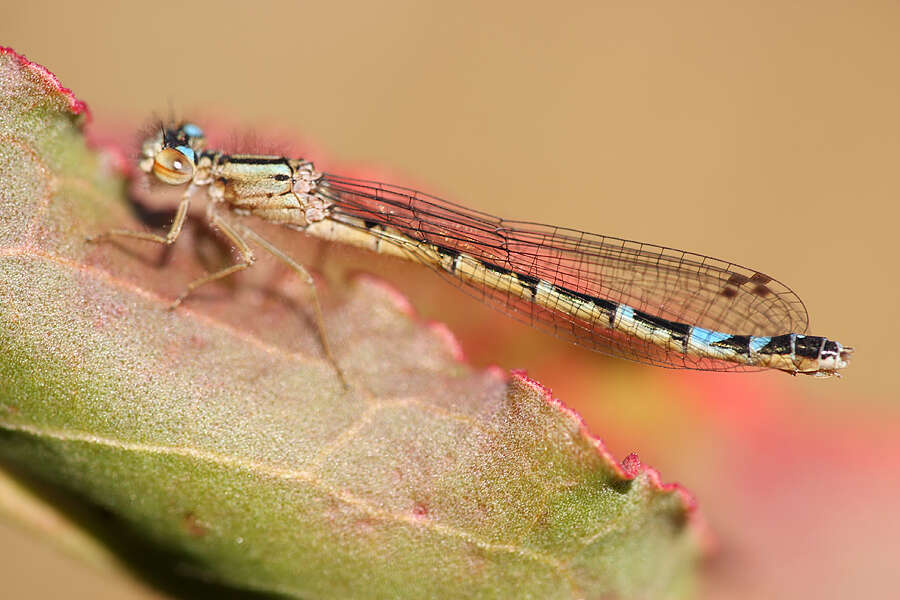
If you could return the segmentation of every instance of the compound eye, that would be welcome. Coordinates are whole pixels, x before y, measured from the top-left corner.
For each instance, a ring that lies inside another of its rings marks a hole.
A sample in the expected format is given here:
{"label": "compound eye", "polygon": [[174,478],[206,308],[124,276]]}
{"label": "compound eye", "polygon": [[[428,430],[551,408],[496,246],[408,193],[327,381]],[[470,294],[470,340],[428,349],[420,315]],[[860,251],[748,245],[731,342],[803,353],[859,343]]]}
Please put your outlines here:
{"label": "compound eye", "polygon": [[200,127],[191,123],[187,123],[181,126],[181,130],[185,135],[191,138],[203,138],[204,134]]}
{"label": "compound eye", "polygon": [[194,160],[194,152],[189,148],[180,146],[176,148],[165,148],[156,155],[152,169],[154,174],[163,182],[175,185],[186,183],[192,179],[195,167]]}

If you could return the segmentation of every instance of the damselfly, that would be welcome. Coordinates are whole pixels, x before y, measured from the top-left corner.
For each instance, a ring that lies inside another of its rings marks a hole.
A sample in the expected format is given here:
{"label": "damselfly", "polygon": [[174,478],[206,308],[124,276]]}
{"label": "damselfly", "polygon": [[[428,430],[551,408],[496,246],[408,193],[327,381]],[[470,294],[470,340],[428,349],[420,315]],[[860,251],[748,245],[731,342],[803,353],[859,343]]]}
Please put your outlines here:
{"label": "damselfly", "polygon": [[[310,161],[276,156],[229,154],[206,148],[203,130],[190,123],[158,130],[142,144],[141,169],[165,183],[187,187],[167,235],[114,230],[93,239],[122,236],[171,245],[180,234],[192,196],[203,187],[208,191],[208,221],[233,243],[241,257],[237,263],[190,283],[173,307],[195,288],[251,266],[254,258],[247,240],[252,240],[281,259],[312,284],[312,279],[303,267],[231,216],[250,215],[319,237],[422,263],[507,314],[597,352],[657,366],[706,370],[778,369],[793,374],[832,376],[847,365],[853,349],[823,337],[804,335],[808,322],[807,311],[798,296],[786,286],[759,271],[695,253],[552,226],[502,219],[408,188],[318,171]],[[326,353],[332,361],[317,299],[313,299]]]}

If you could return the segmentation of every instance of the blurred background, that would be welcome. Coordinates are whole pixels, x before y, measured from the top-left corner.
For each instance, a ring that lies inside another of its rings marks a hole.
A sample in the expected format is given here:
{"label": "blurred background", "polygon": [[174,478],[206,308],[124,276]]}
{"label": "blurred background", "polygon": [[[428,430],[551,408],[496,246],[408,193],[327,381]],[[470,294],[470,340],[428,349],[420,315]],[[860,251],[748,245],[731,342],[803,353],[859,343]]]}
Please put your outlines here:
{"label": "blurred background", "polygon": [[[619,460],[631,451],[693,492],[718,544],[702,567],[702,598],[878,597],[887,593],[900,551],[900,522],[895,499],[900,491],[900,378],[896,377],[900,331],[900,272],[896,239],[900,190],[900,4],[890,1],[688,2],[370,2],[63,3],[33,1],[7,5],[0,26],[0,42],[48,68],[91,108],[96,135],[128,139],[154,115],[174,115],[313,148],[319,165],[367,172],[505,217],[538,221],[691,250],[756,268],[790,285],[806,302],[813,332],[858,348],[843,380],[818,381],[776,373],[733,375],[676,373],[601,359],[508,321],[421,269],[343,249],[329,249],[327,259],[355,264],[397,284],[425,318],[446,322],[460,338],[470,363],[524,369],[581,414]],[[13,597],[156,597],[131,579],[112,580],[30,538],[20,526],[0,524],[0,577]]]}

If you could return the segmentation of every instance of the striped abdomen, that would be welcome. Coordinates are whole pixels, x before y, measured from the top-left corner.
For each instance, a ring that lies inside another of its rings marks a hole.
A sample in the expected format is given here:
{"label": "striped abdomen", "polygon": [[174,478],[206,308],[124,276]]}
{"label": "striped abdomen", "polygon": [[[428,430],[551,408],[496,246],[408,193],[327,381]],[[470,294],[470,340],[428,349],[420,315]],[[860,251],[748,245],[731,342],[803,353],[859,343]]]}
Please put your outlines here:
{"label": "striped abdomen", "polygon": [[[600,338],[614,349],[617,342],[610,332],[620,333],[621,345],[641,343],[655,347],[662,357],[674,353],[700,360],[694,361],[686,358],[678,364],[670,358],[643,359],[652,364],[722,370],[713,361],[822,376],[834,375],[847,364],[851,350],[827,338],[791,333],[774,336],[735,335],[664,319],[621,303],[577,292],[554,283],[481,260],[463,252],[412,239],[380,224],[345,215],[333,215],[327,219],[309,225],[304,230],[311,235],[426,264],[448,274],[478,289],[498,291],[498,298],[508,297],[556,313],[562,317],[558,321],[572,327],[576,342],[603,351],[602,345],[592,346],[598,340],[590,335],[590,331],[605,330]],[[628,358],[629,352],[621,350],[614,354]]]}

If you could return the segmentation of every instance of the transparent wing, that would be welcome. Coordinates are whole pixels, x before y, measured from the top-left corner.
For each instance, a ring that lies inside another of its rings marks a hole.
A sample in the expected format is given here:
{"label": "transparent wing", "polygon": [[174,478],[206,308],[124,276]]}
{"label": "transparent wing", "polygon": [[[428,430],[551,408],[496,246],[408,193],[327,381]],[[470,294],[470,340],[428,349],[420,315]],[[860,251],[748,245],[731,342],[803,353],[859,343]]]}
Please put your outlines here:
{"label": "transparent wing", "polygon": [[[417,244],[423,242],[477,258],[487,271],[492,265],[575,292],[627,305],[661,318],[730,334],[764,336],[806,332],[808,317],[803,303],[791,289],[761,272],[711,257],[660,246],[540,224],[502,219],[408,188],[325,173],[320,191],[334,203],[334,212],[392,228],[411,239],[406,249],[414,260],[424,252]],[[681,355],[609,329],[606,323],[590,323],[567,314],[564,297],[555,311],[524,300],[484,278],[483,282],[462,280],[438,267],[433,267],[446,278],[513,317],[603,353],[660,366],[717,370],[754,369],[750,367]]]}

